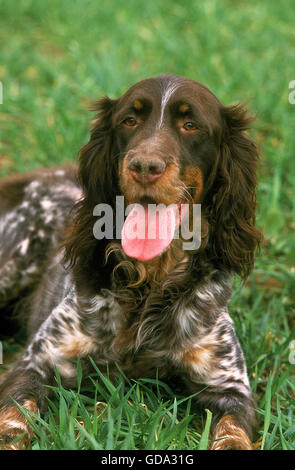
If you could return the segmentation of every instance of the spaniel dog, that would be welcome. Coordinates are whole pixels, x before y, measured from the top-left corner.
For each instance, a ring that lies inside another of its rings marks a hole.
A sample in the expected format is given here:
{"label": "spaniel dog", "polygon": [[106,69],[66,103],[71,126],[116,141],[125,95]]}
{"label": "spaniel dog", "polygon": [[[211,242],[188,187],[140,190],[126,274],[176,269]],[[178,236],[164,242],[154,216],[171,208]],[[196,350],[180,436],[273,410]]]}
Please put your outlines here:
{"label": "spaniel dog", "polygon": [[[28,336],[26,348],[9,371],[2,375],[0,385],[0,448],[19,448],[12,441],[21,435],[21,448],[28,448],[33,431],[16,405],[16,401],[30,412],[44,411],[56,366],[66,388],[76,385],[76,359],[80,358],[85,376],[91,372],[90,356],[101,370],[115,377],[120,368],[129,378],[155,377],[181,385],[183,394],[194,394],[196,402],[212,411],[211,449],[251,449],[255,420],[255,404],[249,384],[244,357],[227,308],[232,293],[230,280],[236,274],[245,279],[253,267],[254,252],[261,242],[261,232],[255,227],[257,147],[246,133],[253,119],[242,105],[225,106],[204,86],[190,79],[171,75],[164,75],[138,82],[118,99],[103,98],[93,104],[96,113],[89,142],[80,150],[78,171],[72,166],[7,177],[0,184],[0,313],[5,314],[14,306],[25,321]],[[193,235],[193,207],[201,205],[201,226],[198,244],[189,249],[183,235],[174,238],[174,231],[185,218]],[[94,227],[102,205],[114,210],[113,228],[95,235]],[[157,231],[165,225],[166,233],[149,240],[148,236],[128,238],[127,233],[144,223]],[[120,225],[115,209],[119,195],[125,219],[121,228],[122,237],[117,235],[116,225]],[[147,212],[150,205],[158,207],[161,221]],[[135,207],[143,208],[134,226]],[[185,208],[183,216],[175,213],[180,206]]]}

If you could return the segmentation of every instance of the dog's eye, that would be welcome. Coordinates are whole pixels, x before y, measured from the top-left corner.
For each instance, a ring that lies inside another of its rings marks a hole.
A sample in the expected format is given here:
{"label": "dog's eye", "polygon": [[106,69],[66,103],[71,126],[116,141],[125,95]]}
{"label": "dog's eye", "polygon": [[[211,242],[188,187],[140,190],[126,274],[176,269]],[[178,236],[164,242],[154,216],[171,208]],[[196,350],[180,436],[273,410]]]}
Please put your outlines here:
{"label": "dog's eye", "polygon": [[127,117],[127,118],[123,120],[123,124],[129,127],[133,127],[136,126],[137,122],[135,119],[136,118],[131,117]]}
{"label": "dog's eye", "polygon": [[186,122],[182,126],[185,131],[195,131],[197,128],[196,124],[190,121]]}

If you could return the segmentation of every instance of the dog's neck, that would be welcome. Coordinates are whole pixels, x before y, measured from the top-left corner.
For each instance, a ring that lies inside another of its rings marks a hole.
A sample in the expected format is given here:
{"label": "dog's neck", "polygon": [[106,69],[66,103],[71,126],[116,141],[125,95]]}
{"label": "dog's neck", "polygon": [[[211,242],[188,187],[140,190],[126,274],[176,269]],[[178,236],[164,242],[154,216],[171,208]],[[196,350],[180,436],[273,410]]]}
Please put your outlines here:
{"label": "dog's neck", "polygon": [[112,253],[116,256],[118,264],[116,264],[115,270],[122,268],[129,287],[138,287],[143,284],[149,284],[150,286],[154,286],[165,281],[165,278],[175,271],[183,271],[187,268],[188,258],[187,254],[182,249],[182,245],[180,240],[174,240],[166,251],[160,256],[148,261],[143,262],[135,259],[127,258],[122,249],[121,244],[114,242],[110,243],[106,251],[106,256],[107,260]]}

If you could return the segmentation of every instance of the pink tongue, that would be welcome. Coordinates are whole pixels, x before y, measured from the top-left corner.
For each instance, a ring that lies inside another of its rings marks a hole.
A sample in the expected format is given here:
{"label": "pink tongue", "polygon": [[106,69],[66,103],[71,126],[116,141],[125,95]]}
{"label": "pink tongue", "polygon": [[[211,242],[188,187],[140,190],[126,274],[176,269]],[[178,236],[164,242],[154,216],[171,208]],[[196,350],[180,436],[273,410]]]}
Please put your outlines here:
{"label": "pink tongue", "polygon": [[122,231],[122,246],[126,254],[130,257],[135,258],[141,261],[147,261],[159,255],[168,247],[172,240],[174,235],[176,224],[178,224],[177,214],[178,210],[178,206],[173,206],[157,205],[156,210],[152,205],[145,207],[139,204],[135,204],[126,219]]}

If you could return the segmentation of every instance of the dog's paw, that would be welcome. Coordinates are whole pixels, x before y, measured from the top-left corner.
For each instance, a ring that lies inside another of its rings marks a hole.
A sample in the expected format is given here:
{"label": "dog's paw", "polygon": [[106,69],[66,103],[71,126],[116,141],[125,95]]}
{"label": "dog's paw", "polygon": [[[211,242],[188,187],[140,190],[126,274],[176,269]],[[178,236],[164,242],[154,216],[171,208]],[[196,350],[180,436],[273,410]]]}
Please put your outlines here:
{"label": "dog's paw", "polygon": [[213,442],[210,449],[213,450],[253,450],[252,444],[249,438],[244,429],[239,426],[235,424],[233,417],[230,415],[225,415],[217,424],[213,436]]}
{"label": "dog's paw", "polygon": [[[32,436],[32,430],[27,421],[23,413],[15,406],[9,406],[9,407],[2,409],[0,413],[0,449],[5,450],[17,450],[21,449],[25,450],[29,447]],[[36,413],[37,411],[37,406],[33,400],[27,400],[22,406],[27,410]]]}

